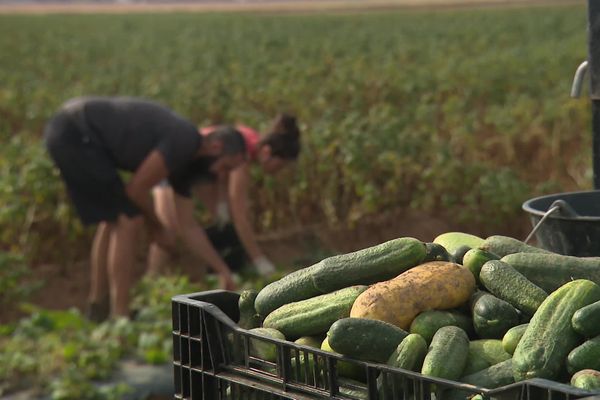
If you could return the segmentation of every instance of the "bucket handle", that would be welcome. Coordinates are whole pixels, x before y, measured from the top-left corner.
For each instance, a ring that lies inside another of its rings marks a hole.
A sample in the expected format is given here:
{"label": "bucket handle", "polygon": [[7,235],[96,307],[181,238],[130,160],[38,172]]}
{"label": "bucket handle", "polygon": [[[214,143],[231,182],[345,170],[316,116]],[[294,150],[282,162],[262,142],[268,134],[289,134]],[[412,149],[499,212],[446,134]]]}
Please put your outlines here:
{"label": "bucket handle", "polygon": [[544,221],[553,213],[561,209],[561,205],[557,204],[549,208],[546,212],[534,227],[527,237],[523,242],[528,243],[532,238],[538,230]]}

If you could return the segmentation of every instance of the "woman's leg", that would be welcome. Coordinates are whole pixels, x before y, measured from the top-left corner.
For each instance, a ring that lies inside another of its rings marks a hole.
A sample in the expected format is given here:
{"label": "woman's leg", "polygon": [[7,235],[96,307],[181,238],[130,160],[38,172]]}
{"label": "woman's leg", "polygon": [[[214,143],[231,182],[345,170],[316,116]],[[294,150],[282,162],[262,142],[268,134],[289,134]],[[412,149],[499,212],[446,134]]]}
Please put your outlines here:
{"label": "woman's leg", "polygon": [[108,257],[108,279],[110,288],[111,308],[111,315],[114,317],[129,317],[129,313],[130,291],[133,286],[133,276],[137,242],[139,238],[139,231],[143,222],[143,216],[138,216],[131,218],[121,214],[110,234]]}
{"label": "woman's leg", "polygon": [[[152,191],[156,215],[161,223],[170,230],[176,234],[178,230],[177,218],[174,204],[173,191],[170,186],[157,186]],[[148,257],[147,269],[146,271],[148,275],[155,276],[160,274],[170,255],[160,247],[154,243],[150,243]]]}

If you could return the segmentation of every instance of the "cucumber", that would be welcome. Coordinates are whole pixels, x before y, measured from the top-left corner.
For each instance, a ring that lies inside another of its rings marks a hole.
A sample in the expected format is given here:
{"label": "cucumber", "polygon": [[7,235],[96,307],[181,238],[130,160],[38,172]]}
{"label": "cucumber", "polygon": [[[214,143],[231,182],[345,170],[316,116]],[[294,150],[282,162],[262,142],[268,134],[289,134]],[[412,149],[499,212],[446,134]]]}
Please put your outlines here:
{"label": "cucumber", "polygon": [[567,369],[570,374],[573,374],[581,370],[588,369],[600,370],[600,336],[596,337],[586,341],[582,344],[572,350],[567,357]]}
{"label": "cucumber", "polygon": [[426,245],[426,255],[422,262],[423,263],[433,261],[451,261],[452,257],[448,252],[442,245],[432,242],[428,242]]}
{"label": "cucumber", "polygon": [[444,326],[457,326],[463,329],[468,334],[473,332],[471,319],[467,316],[456,311],[429,310],[418,314],[412,322],[410,326],[410,333],[419,334],[429,344],[438,329]]}
{"label": "cucumber", "polygon": [[316,365],[316,357],[312,354],[308,353],[308,354],[301,352],[298,357],[291,357],[291,371],[292,373],[291,378],[298,382],[310,385],[316,385],[324,381],[324,371],[325,371],[323,359],[318,359],[319,365]]}
{"label": "cucumber", "polygon": [[575,279],[588,279],[600,285],[600,258],[587,258],[562,255],[553,253],[541,254],[530,254],[522,253],[520,254],[512,254],[502,258],[503,261],[509,264],[532,282],[549,293],[554,291],[561,286]]}
{"label": "cucumber", "polygon": [[531,320],[516,348],[513,357],[513,371],[516,382],[536,377],[554,380],[564,372],[565,360],[570,352],[580,343],[581,337],[573,329],[570,321],[577,310],[592,303],[600,300],[600,287],[591,281],[585,280],[575,280],[564,285],[550,295],[541,305]]}
{"label": "cucumber", "polygon": [[512,359],[508,359],[478,372],[465,376],[460,379],[461,382],[470,384],[476,386],[491,389],[496,388],[514,383],[514,379],[512,369]]}
{"label": "cucumber", "polygon": [[387,361],[387,365],[398,368],[414,371],[420,371],[425,357],[428,350],[427,344],[424,338],[417,334],[408,334],[402,341],[393,352]]}
{"label": "cucumber", "polygon": [[302,336],[293,342],[299,345],[302,345],[315,348],[320,349],[322,344],[323,338],[316,336]]}
{"label": "cucumber", "polygon": [[467,233],[459,232],[449,232],[438,235],[432,242],[443,246],[451,255],[456,253],[461,247],[465,246],[471,248],[476,248],[483,244],[484,240],[478,236]]}
{"label": "cucumber", "polygon": [[494,254],[484,250],[477,248],[473,248],[468,251],[463,257],[462,264],[465,268],[469,269],[474,276],[476,280],[478,286],[482,286],[479,276],[480,274],[481,268],[487,261],[500,259],[500,257]]}
{"label": "cucumber", "polygon": [[499,260],[492,260],[485,263],[481,269],[480,278],[484,286],[493,294],[509,303],[526,314],[533,315],[543,301],[547,297],[547,293],[542,289],[534,284],[508,264]]}
{"label": "cucumber", "polygon": [[574,387],[586,390],[592,391],[596,391],[600,390],[600,371],[595,370],[591,369],[587,369],[578,372],[572,376],[570,383]]}
{"label": "cucumber", "polygon": [[491,366],[507,360],[511,358],[511,355],[506,352],[503,348],[501,340],[493,339],[477,339],[479,340],[474,340],[469,343],[469,352],[472,353],[478,357],[484,359]]}
{"label": "cucumber", "polygon": [[255,300],[258,294],[256,290],[252,289],[248,289],[241,292],[238,303],[240,318],[237,325],[244,329],[251,329],[256,328],[260,326],[262,322],[260,316],[256,313],[254,305]]}
{"label": "cucumber", "polygon": [[[426,341],[419,334],[409,334],[397,347],[387,361],[387,365],[393,367],[417,372],[421,370],[423,362],[428,350]],[[380,394],[385,391],[387,398],[393,398],[394,394],[394,387],[396,391],[406,390],[410,390],[404,377],[391,376],[389,380],[384,380],[384,373],[377,378],[377,383]]]}
{"label": "cucumber", "polygon": [[469,353],[467,358],[467,362],[464,370],[462,375],[469,375],[479,371],[487,368],[491,366],[491,364],[483,358],[481,354],[476,351],[469,349]]}
{"label": "cucumber", "polygon": [[472,297],[472,306],[473,324],[475,331],[480,338],[498,339],[502,338],[507,331],[519,323],[519,313],[512,305],[505,301],[500,299],[489,293],[485,292],[476,292]]}
{"label": "cucumber", "polygon": [[256,311],[262,316],[266,316],[276,309],[286,304],[303,300],[354,285],[365,285],[390,279],[419,264],[424,258],[426,254],[426,247],[424,243],[414,238],[404,237],[351,253],[329,257],[309,267],[293,272],[266,286],[259,293],[255,302]]}
{"label": "cucumber", "polygon": [[472,248],[468,246],[464,245],[460,247],[454,252],[451,255],[453,262],[457,263],[462,265],[464,261],[463,260],[463,259],[467,252],[471,250]]}
{"label": "cucumber", "polygon": [[525,324],[517,325],[508,330],[502,339],[502,346],[504,350],[508,353],[512,355],[515,351],[516,347],[528,326],[528,323]]}
{"label": "cucumber", "polygon": [[429,347],[428,352],[424,360],[421,373],[425,375],[452,380],[457,380],[462,374],[466,365],[469,349],[469,340],[465,331],[460,328],[453,326],[446,326],[439,329],[435,334]]}
{"label": "cucumber", "polygon": [[339,389],[339,393],[351,399],[362,400],[369,400],[369,395],[368,390],[364,383],[352,379],[342,378],[338,380]]}
{"label": "cucumber", "polygon": [[[350,361],[337,361],[337,371],[339,376],[348,378],[364,382],[366,381],[366,373],[365,369],[358,364]],[[320,348],[324,351],[330,352],[335,354],[339,354],[334,351],[329,344],[327,336],[323,341]]]}
{"label": "cucumber", "polygon": [[551,253],[549,251],[529,245],[517,239],[510,237],[499,235],[494,235],[486,238],[483,244],[479,246],[479,248],[494,254],[500,257],[515,253]]}
{"label": "cucumber", "polygon": [[600,301],[584,307],[576,311],[571,321],[573,329],[580,334],[588,338],[600,335]]}
{"label": "cucumber", "polygon": [[296,338],[309,335],[315,335],[325,333],[334,322],[339,319],[349,317],[351,308],[357,296],[367,289],[367,286],[362,286],[358,285],[342,289],[337,291],[296,302],[286,304],[270,313],[265,319],[263,323],[263,327],[276,329],[283,333],[287,338]]}
{"label": "cucumber", "polygon": [[[277,356],[277,348],[275,344],[264,340],[251,337],[249,340],[249,351],[250,355],[263,360],[275,362]],[[250,332],[274,339],[286,340],[285,336],[282,333],[275,329],[269,328],[254,328],[249,330]]]}
{"label": "cucumber", "polygon": [[359,318],[344,318],[335,322],[330,328],[327,334],[328,343],[335,352],[360,360],[385,363],[401,341],[409,334],[403,330],[386,322],[375,320]]}

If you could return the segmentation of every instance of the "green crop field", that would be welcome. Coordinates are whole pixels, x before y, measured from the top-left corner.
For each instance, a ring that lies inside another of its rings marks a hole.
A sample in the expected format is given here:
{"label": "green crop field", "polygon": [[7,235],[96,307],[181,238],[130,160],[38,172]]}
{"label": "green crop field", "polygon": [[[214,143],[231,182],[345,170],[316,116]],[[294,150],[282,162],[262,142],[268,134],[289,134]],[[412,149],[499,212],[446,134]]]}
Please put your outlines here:
{"label": "green crop field", "polygon": [[0,16],[0,185],[0,249],[21,251],[37,260],[72,254],[86,232],[76,223],[61,184],[39,141],[44,124],[61,103],[72,96],[93,94],[146,96],[166,103],[199,124],[239,121],[264,129],[278,110],[291,110],[298,115],[303,127],[303,153],[296,167],[274,180],[257,175],[253,206],[258,229],[295,227],[322,221],[329,225],[359,225],[361,220],[388,210],[409,208],[445,218],[450,224],[483,233],[496,232],[524,219],[519,205],[531,195],[591,187],[591,144],[589,101],[569,99],[570,82],[577,65],[586,58],[586,9],[577,5],[538,8],[426,11],[391,11],[344,15],[166,14]]}

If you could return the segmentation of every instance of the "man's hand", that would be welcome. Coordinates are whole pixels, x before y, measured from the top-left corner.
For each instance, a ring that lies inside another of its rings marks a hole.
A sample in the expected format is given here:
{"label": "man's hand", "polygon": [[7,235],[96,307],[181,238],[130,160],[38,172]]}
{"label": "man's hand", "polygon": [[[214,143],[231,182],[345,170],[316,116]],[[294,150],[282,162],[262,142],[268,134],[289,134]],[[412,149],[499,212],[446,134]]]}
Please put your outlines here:
{"label": "man's hand", "polygon": [[258,273],[262,276],[268,276],[272,274],[276,271],[275,266],[264,256],[260,256],[253,260],[253,263]]}

